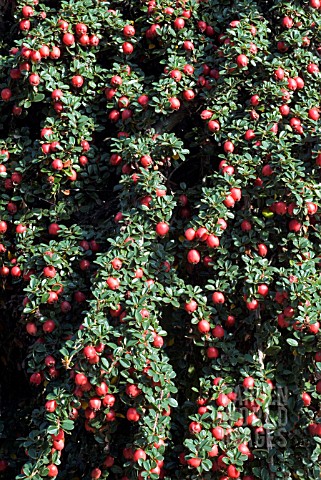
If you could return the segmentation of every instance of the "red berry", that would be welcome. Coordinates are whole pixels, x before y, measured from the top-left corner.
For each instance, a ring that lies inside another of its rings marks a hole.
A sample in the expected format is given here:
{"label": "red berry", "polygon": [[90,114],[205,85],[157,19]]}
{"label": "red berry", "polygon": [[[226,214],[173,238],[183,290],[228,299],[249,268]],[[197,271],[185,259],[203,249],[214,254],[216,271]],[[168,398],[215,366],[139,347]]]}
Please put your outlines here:
{"label": "red berry", "polygon": [[120,76],[116,75],[115,75],[111,78],[110,82],[112,86],[116,87],[122,85],[122,78]]}
{"label": "red berry", "polygon": [[49,58],[56,60],[60,58],[61,52],[59,48],[54,46],[50,52],[49,56],[51,57]]}
{"label": "red berry", "polygon": [[254,387],[255,381],[253,377],[246,377],[243,381],[243,387],[248,389],[252,389]]}
{"label": "red berry", "polygon": [[249,61],[247,56],[243,54],[237,55],[236,62],[239,68],[243,68],[247,66]]}
{"label": "red berry", "polygon": [[71,80],[72,84],[75,88],[81,88],[84,82],[84,81],[83,77],[79,75],[74,75]]}
{"label": "red berry", "polygon": [[124,42],[122,46],[123,53],[126,55],[128,55],[132,54],[134,50],[134,45],[129,42]]}
{"label": "red berry", "polygon": [[259,306],[259,302],[255,299],[254,299],[247,301],[246,304],[247,309],[251,311],[256,310],[257,310]]}
{"label": "red berry", "polygon": [[48,229],[48,233],[51,235],[58,235],[59,230],[60,232],[60,227],[57,223],[53,223],[49,225]]}
{"label": "red berry", "polygon": [[141,106],[146,107],[148,105],[149,101],[149,97],[146,95],[142,95],[138,97],[137,101]]}
{"label": "red berry", "polygon": [[237,468],[233,465],[229,465],[227,468],[227,473],[229,478],[232,479],[236,479],[240,477],[240,471],[236,469]]}
{"label": "red berry", "polygon": [[183,98],[187,101],[192,101],[195,97],[195,92],[193,90],[189,89],[184,91],[183,92]]}
{"label": "red berry", "polygon": [[55,159],[51,162],[51,166],[54,170],[58,170],[59,171],[63,169],[63,162],[59,159]]}
{"label": "red berry", "polygon": [[[52,413],[56,410],[57,404],[58,403],[54,400],[50,400],[45,403],[45,408],[47,412]],[[50,476],[49,474],[48,476]]]}
{"label": "red berry", "polygon": [[169,231],[169,225],[167,223],[163,222],[159,222],[156,226],[156,231],[157,235],[161,236],[165,236]]}
{"label": "red berry", "polygon": [[1,90],[1,97],[3,101],[9,101],[12,96],[12,92],[11,89],[7,88]]}
{"label": "red berry", "polygon": [[194,50],[194,46],[193,42],[187,40],[183,42],[183,47],[186,51],[190,51]]}
{"label": "red berry", "polygon": [[26,20],[22,20],[19,22],[19,26],[20,30],[24,31],[28,31],[29,30],[31,25],[29,20],[25,19]]}
{"label": "red berry", "polygon": [[47,476],[51,478],[56,477],[58,474],[58,469],[56,465],[54,464],[48,464],[47,467],[48,471]]}
{"label": "red berry", "polygon": [[49,293],[48,291],[49,297],[46,303],[50,304],[54,303],[58,301],[58,296],[56,292],[52,291],[50,291]]}
{"label": "red berry", "polygon": [[184,307],[185,311],[187,311],[189,313],[193,313],[198,307],[198,305],[196,301],[194,300],[190,300],[188,303],[187,301]]}
{"label": "red berry", "polygon": [[273,170],[270,165],[266,164],[268,165],[264,165],[262,169],[262,175],[265,176],[270,176],[274,174]]}
{"label": "red berry", "polygon": [[62,38],[62,42],[67,46],[70,46],[74,44],[75,43],[75,39],[73,34],[69,33],[65,33]]}
{"label": "red berry", "polygon": [[30,75],[28,80],[29,80],[30,85],[34,86],[38,86],[40,82],[40,78],[38,74],[37,74],[34,73]]}
{"label": "red berry", "polygon": [[308,73],[313,74],[317,73],[319,72],[319,68],[317,64],[312,63],[308,65],[307,68]]}
{"label": "red berry", "polygon": [[211,248],[215,248],[219,247],[220,243],[219,238],[217,236],[213,235],[208,235],[206,239],[206,241],[207,245]]}
{"label": "red berry", "polygon": [[216,120],[210,120],[207,125],[210,132],[215,132],[220,130],[220,125],[218,121]]}
{"label": "red berry", "polygon": [[38,51],[32,51],[30,55],[30,60],[34,63],[38,63],[40,62],[42,57],[41,56],[40,52]]}
{"label": "red berry", "polygon": [[117,278],[112,277],[108,277],[106,281],[106,282],[108,286],[111,290],[115,290],[119,288],[120,284],[119,279]]}
{"label": "red berry", "polygon": [[241,200],[242,194],[242,190],[239,188],[238,188],[235,187],[230,189],[230,194],[234,200],[236,202]]}
{"label": "red berry", "polygon": [[235,203],[235,201],[232,195],[227,195],[225,198],[224,202],[223,200],[224,205],[228,208],[230,208],[234,207]]}
{"label": "red berry", "polygon": [[202,227],[201,227],[199,228],[198,228],[195,234],[195,238],[201,240],[203,242],[207,240],[208,236],[208,232],[206,228]]}
{"label": "red berry", "polygon": [[269,290],[268,286],[265,284],[260,284],[258,287],[258,293],[263,296],[266,296],[268,294]]}
{"label": "red berry", "polygon": [[216,400],[216,404],[225,408],[230,402],[230,400],[229,398],[226,394],[222,393],[221,392]]}
{"label": "red berry", "polygon": [[194,458],[187,459],[187,461],[186,461],[188,465],[194,468],[195,468],[199,467],[201,463],[201,459],[197,457],[192,457]]}
{"label": "red berry", "polygon": [[195,231],[193,228],[188,228],[185,232],[185,237],[188,241],[192,241],[195,237],[196,232]]}
{"label": "red berry", "polygon": [[224,329],[219,325],[216,325],[214,329],[212,331],[214,337],[217,338],[223,338],[225,333]]}
{"label": "red berry", "polygon": [[234,149],[234,146],[232,142],[228,141],[226,141],[223,145],[224,152],[227,153],[233,153]]}
{"label": "red berry", "polygon": [[159,335],[155,335],[153,340],[153,344],[155,348],[161,348],[163,346],[164,342],[163,337]]}
{"label": "red berry", "polygon": [[224,438],[225,434],[224,429],[221,427],[217,426],[217,427],[212,428],[211,432],[214,438],[218,440],[222,440]]}
{"label": "red berry", "polygon": [[204,333],[208,333],[210,330],[210,324],[206,319],[205,321],[204,319],[200,321],[197,326],[199,332],[203,334]]}
{"label": "red berry", "polygon": [[52,266],[48,266],[44,268],[43,271],[44,276],[48,278],[54,278],[56,274],[56,269]]}
{"label": "red berry", "polygon": [[250,104],[253,106],[257,106],[259,105],[259,101],[260,101],[259,95],[255,94],[257,95],[253,95],[250,99]]}
{"label": "red berry", "polygon": [[96,411],[100,410],[101,406],[101,401],[100,399],[96,397],[91,397],[88,403],[89,408],[95,411]]}
{"label": "red berry", "polygon": [[99,479],[101,477],[102,471],[98,468],[94,468],[91,472],[90,476],[91,476],[92,479]]}
{"label": "red berry", "polygon": [[313,120],[316,121],[320,118],[320,116],[319,109],[317,108],[313,108],[309,109],[308,113],[308,117]]}
{"label": "red berry", "polygon": [[278,69],[274,71],[274,78],[277,80],[283,80],[285,73],[283,69],[279,67]]}
{"label": "red berry", "polygon": [[0,234],[4,234],[7,230],[7,223],[4,221],[0,221]]}
{"label": "red berry", "polygon": [[33,336],[36,335],[37,331],[38,331],[37,327],[35,323],[30,322],[26,324],[26,330],[28,334]]}
{"label": "red berry", "polygon": [[170,108],[173,110],[178,110],[180,107],[180,102],[178,98],[172,97],[170,99],[169,97]]}
{"label": "red berry", "polygon": [[131,37],[135,35],[135,28],[131,25],[126,25],[123,29],[123,34],[127,37]]}
{"label": "red berry", "polygon": [[194,421],[189,424],[189,432],[193,434],[199,433],[202,429],[201,423]]}
{"label": "red berry", "polygon": [[296,79],[291,78],[288,78],[288,86],[289,90],[295,91],[297,88],[297,84],[295,80]]}
{"label": "red berry", "polygon": [[311,403],[311,397],[308,393],[304,392],[303,392],[301,396],[302,400],[304,404],[304,406],[309,406]]}
{"label": "red berry", "polygon": [[179,70],[175,69],[170,72],[170,77],[176,81],[177,82],[179,82],[181,80],[182,76],[181,72]]}
{"label": "red berry", "polygon": [[291,18],[287,16],[283,18],[281,22],[283,27],[288,29],[292,28],[292,27],[294,23],[292,19],[293,18]]}
{"label": "red berry", "polygon": [[79,24],[76,24],[75,28],[76,34],[80,36],[86,34],[87,32],[87,27],[86,25],[82,23],[77,23]]}
{"label": "red berry", "polygon": [[13,277],[20,277],[22,272],[21,273],[21,268],[20,270],[19,266],[14,266],[13,268],[12,266],[11,272],[10,272]]}
{"label": "red berry", "polygon": [[31,7],[27,5],[26,5],[24,6],[23,6],[22,10],[22,14],[24,18],[28,18],[32,16],[33,16],[34,12],[32,8],[33,7]]}
{"label": "red berry", "polygon": [[174,28],[177,30],[183,29],[185,25],[185,20],[182,18],[176,18],[174,22]]}
{"label": "red berry", "polygon": [[208,358],[210,359],[214,359],[219,357],[219,350],[215,347],[208,347],[206,353]]}
{"label": "red berry", "polygon": [[248,129],[250,130],[247,130],[244,136],[244,137],[246,141],[250,141],[254,139],[256,137],[255,133],[252,129]]}
{"label": "red berry", "polygon": [[69,25],[65,20],[61,19],[59,19],[57,25],[58,23],[59,28],[63,31],[67,30]]}
{"label": "red berry", "polygon": [[142,449],[137,449],[133,454],[133,461],[136,462],[140,459],[146,460],[147,456],[144,450]]}
{"label": "red berry", "polygon": [[241,227],[242,231],[247,232],[251,230],[252,230],[252,225],[249,221],[245,220],[244,219],[241,223]]}
{"label": "red berry", "polygon": [[141,164],[144,168],[148,168],[151,164],[152,166],[153,161],[151,157],[148,155],[144,155],[140,158],[140,162]]}
{"label": "red berry", "polygon": [[103,463],[104,467],[110,468],[110,467],[114,465],[115,459],[110,455],[108,455],[105,459]]}
{"label": "red berry", "polygon": [[215,304],[223,304],[225,302],[225,298],[222,292],[214,292],[212,295],[212,299]]}
{"label": "red berry", "polygon": [[188,263],[195,264],[199,263],[201,258],[200,254],[197,250],[193,249],[189,251],[187,255],[187,259]]}
{"label": "red berry", "polygon": [[298,220],[294,219],[293,219],[289,222],[289,226],[288,224],[289,231],[295,232],[295,233],[299,232],[302,226],[302,225]]}

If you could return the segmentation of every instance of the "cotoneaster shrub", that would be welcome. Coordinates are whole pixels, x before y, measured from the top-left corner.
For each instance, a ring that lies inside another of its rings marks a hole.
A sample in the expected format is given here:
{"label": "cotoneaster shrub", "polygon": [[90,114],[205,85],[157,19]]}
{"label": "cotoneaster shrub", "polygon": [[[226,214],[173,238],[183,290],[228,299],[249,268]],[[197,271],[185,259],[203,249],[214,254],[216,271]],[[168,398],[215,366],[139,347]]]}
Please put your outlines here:
{"label": "cotoneaster shrub", "polygon": [[171,1],[36,1],[18,2],[2,45],[0,79],[2,141],[0,146],[1,204],[0,240],[2,301],[1,354],[8,373],[3,375],[5,414],[2,418],[0,477],[22,479],[198,479],[315,479],[320,477],[321,398],[320,283],[320,177],[321,155],[320,130],[320,1]]}

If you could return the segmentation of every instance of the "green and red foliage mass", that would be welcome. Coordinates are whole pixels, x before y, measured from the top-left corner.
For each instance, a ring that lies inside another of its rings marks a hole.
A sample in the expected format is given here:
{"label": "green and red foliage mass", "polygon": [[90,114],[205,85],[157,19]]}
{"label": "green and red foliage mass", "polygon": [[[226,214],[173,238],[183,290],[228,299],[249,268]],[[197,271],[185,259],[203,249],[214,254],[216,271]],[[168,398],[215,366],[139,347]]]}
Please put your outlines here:
{"label": "green and red foliage mass", "polygon": [[218,480],[317,479],[321,474],[321,344],[320,340],[321,290],[321,150],[320,105],[321,11],[320,0],[301,1],[227,0],[20,1],[3,15],[0,67],[0,270],[1,298],[0,345],[2,413],[0,427],[0,478],[7,479],[191,479]]}

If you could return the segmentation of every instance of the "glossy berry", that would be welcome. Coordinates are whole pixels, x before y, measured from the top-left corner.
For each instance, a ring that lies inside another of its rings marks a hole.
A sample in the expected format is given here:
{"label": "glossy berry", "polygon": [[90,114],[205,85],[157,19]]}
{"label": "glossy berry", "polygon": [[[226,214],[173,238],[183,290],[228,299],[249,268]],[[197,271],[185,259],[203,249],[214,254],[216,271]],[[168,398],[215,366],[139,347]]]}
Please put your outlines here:
{"label": "glossy berry", "polygon": [[169,231],[169,226],[168,224],[164,222],[161,222],[156,225],[156,231],[157,235],[162,236],[166,236]]}

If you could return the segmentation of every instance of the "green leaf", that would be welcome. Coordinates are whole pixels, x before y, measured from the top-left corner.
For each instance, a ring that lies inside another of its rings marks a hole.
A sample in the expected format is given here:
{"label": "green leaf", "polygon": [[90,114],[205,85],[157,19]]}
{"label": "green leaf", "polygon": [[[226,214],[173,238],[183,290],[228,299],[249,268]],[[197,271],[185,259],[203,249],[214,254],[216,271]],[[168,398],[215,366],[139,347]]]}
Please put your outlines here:
{"label": "green leaf", "polygon": [[61,424],[61,428],[64,430],[70,431],[74,429],[74,422],[70,420],[63,420]]}
{"label": "green leaf", "polygon": [[34,95],[32,100],[35,102],[40,102],[44,100],[45,99],[45,95],[41,93],[37,93],[39,94]]}
{"label": "green leaf", "polygon": [[294,347],[297,347],[298,345],[298,344],[297,340],[289,338],[286,340],[288,344]]}

